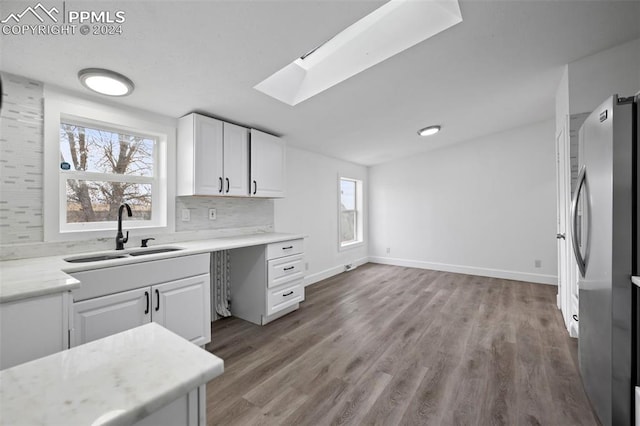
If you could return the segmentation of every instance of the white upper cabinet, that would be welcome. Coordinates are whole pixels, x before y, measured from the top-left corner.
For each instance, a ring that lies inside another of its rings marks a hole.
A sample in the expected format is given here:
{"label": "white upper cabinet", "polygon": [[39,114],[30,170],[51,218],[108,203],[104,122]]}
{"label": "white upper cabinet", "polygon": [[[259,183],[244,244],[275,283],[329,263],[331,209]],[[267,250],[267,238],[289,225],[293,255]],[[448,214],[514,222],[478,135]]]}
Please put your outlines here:
{"label": "white upper cabinet", "polygon": [[179,119],[178,131],[177,168],[177,195],[181,196],[194,195],[213,195],[248,196],[248,129],[199,114],[193,113]]}
{"label": "white upper cabinet", "polygon": [[228,123],[223,123],[224,154],[224,195],[241,196],[248,196],[249,159],[249,130],[240,126]]}
{"label": "white upper cabinet", "polygon": [[249,191],[252,197],[276,198],[285,196],[286,162],[286,149],[285,142],[279,138],[251,128],[250,156],[251,160],[251,174]]}

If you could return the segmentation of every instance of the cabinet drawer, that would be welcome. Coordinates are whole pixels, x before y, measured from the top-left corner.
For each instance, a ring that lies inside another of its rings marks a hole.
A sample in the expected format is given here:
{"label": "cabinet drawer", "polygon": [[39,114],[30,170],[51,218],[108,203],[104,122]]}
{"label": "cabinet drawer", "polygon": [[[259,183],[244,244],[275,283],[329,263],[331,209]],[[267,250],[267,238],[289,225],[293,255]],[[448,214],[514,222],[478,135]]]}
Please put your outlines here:
{"label": "cabinet drawer", "polygon": [[288,285],[284,285],[280,287],[268,290],[267,299],[267,315],[271,315],[283,309],[284,309],[301,302],[304,289],[302,279],[299,280]]}
{"label": "cabinet drawer", "polygon": [[293,255],[274,260],[268,260],[268,288],[272,288],[294,280],[303,278],[303,255]]}
{"label": "cabinet drawer", "polygon": [[272,243],[267,246],[267,259],[274,259],[286,256],[295,254],[299,254],[303,252],[303,239],[298,239],[294,240],[290,240],[276,243]]}

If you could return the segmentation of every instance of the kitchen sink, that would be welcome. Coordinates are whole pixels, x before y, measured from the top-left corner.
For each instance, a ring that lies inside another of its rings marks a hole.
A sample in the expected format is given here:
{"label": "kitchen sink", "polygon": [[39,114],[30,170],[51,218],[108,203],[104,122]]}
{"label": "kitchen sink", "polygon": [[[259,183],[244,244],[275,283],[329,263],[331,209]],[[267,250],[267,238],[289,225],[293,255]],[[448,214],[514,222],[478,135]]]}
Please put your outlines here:
{"label": "kitchen sink", "polygon": [[101,261],[116,259],[123,258],[129,256],[126,254],[120,254],[116,255],[112,254],[96,255],[95,254],[89,256],[69,258],[63,259],[67,262],[72,263],[81,263]]}
{"label": "kitchen sink", "polygon": [[179,247],[156,247],[158,248],[139,249],[135,249],[132,251],[123,251],[115,253],[113,252],[99,253],[95,253],[84,256],[71,257],[63,259],[67,262],[72,263],[82,263],[95,262],[125,258],[131,256],[139,256],[163,253],[172,252],[183,249]]}
{"label": "kitchen sink", "polygon": [[174,247],[166,247],[162,248],[153,248],[145,250],[138,250],[127,253],[132,256],[137,256],[154,254],[170,252],[182,250],[182,248]]}

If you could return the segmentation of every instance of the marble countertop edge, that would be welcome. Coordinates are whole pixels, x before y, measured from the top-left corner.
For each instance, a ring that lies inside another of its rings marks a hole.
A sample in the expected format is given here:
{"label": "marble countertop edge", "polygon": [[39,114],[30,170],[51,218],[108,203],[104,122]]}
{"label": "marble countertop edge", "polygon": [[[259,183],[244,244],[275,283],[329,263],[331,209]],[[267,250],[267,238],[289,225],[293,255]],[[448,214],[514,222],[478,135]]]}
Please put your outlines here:
{"label": "marble countertop edge", "polygon": [[[82,284],[67,273],[84,271],[191,255],[280,242],[295,239],[306,238],[301,234],[277,233],[259,233],[245,235],[220,237],[213,239],[186,241],[149,247],[149,249],[165,247],[176,247],[182,249],[177,251],[139,256],[130,256],[96,262],[78,263],[68,263],[64,259],[105,253],[118,254],[115,250],[71,254],[0,261],[0,304],[24,299],[67,291],[77,288]],[[139,248],[130,248],[122,252],[124,254],[141,249]]]}
{"label": "marble countertop edge", "polygon": [[225,368],[223,360],[155,323],[150,323],[126,331],[4,370],[0,371],[0,403],[3,413],[0,419],[0,424],[122,425],[135,423],[223,373]]}

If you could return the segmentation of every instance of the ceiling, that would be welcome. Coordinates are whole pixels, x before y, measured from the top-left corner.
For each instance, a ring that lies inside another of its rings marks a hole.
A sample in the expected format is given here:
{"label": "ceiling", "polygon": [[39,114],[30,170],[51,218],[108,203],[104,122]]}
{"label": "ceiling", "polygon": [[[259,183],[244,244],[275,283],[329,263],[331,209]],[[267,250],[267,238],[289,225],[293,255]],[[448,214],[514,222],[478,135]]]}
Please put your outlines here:
{"label": "ceiling", "polygon": [[[562,65],[640,36],[640,1],[551,0],[460,1],[463,22],[293,107],[276,100],[252,88],[259,82],[383,4],[379,1],[254,0],[250,1],[136,1],[80,2],[67,0],[66,8],[127,12],[121,36],[0,36],[0,69],[86,94],[76,77],[81,68],[96,67],[112,69],[131,78],[137,86],[133,95],[115,101],[176,118],[194,110],[283,136],[289,144],[364,165],[373,165],[543,120],[554,116],[554,99]],[[431,124],[442,124],[443,130],[434,137],[420,138],[415,131]],[[30,3],[2,1],[1,14],[23,8]]]}

